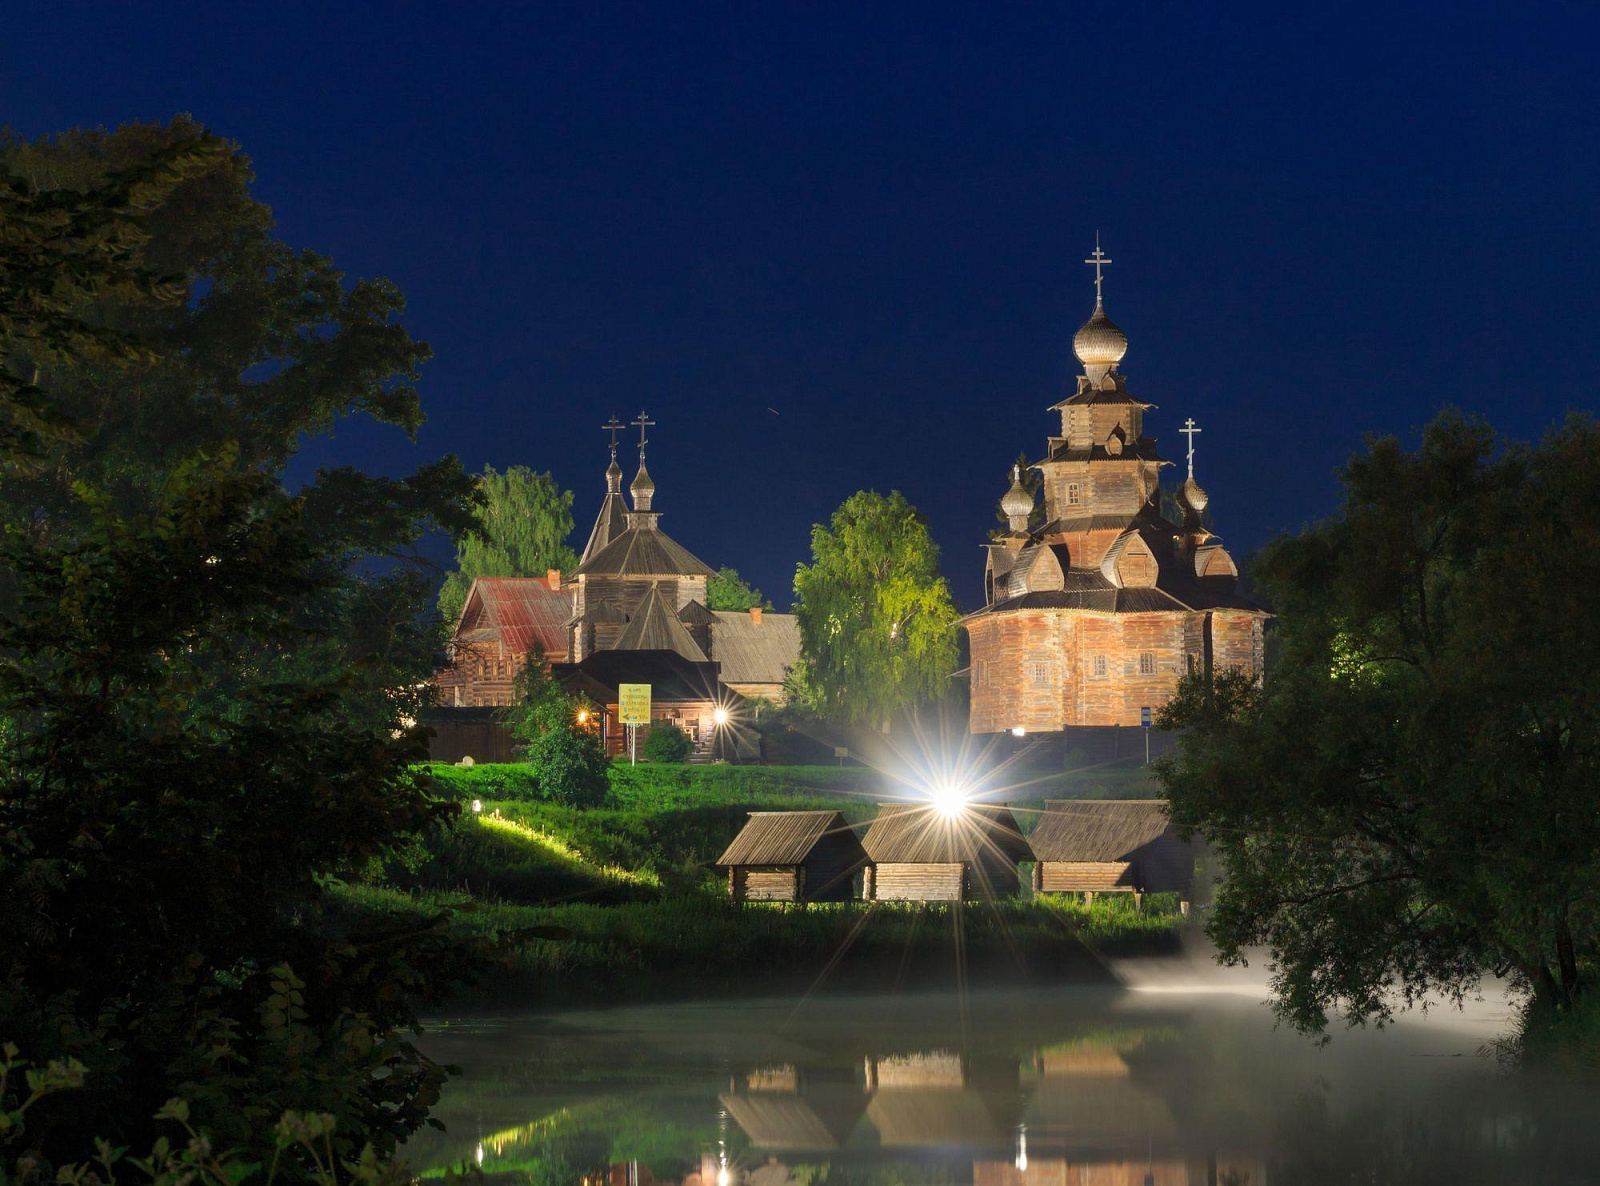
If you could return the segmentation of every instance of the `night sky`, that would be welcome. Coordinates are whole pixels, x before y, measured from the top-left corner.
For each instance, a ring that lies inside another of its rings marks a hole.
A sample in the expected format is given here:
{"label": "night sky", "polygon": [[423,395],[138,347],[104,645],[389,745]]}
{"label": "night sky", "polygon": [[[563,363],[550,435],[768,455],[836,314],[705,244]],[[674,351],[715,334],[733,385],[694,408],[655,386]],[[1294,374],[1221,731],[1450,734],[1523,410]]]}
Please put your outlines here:
{"label": "night sky", "polygon": [[1594,7],[1208,5],[863,6],[256,4],[188,5],[8,5],[0,54],[0,118],[25,135],[189,113],[245,147],[286,240],[330,254],[350,275],[389,275],[409,297],[407,325],[436,351],[422,382],[429,422],[413,447],[396,431],[350,426],[305,454],[395,473],[448,451],[472,466],[529,464],[576,490],[579,548],[603,492],[604,419],[652,413],[650,464],[665,529],[713,565],[733,564],[784,605],[811,526],[857,488],[899,489],[926,514],[962,607],[980,599],[981,545],[1016,452],[1038,457],[1074,365],[1069,338],[1093,306],[1087,255],[1098,229],[1108,254],[1107,308],[1132,341],[1123,368],[1167,457],[1181,458],[1183,417],[1199,421],[1197,475],[1210,492],[1217,529],[1238,554],[1334,509],[1336,468],[1371,431],[1409,436],[1446,403],[1483,413],[1512,436],[1535,437],[1569,409],[1593,409],[1600,358],[1600,89]]}

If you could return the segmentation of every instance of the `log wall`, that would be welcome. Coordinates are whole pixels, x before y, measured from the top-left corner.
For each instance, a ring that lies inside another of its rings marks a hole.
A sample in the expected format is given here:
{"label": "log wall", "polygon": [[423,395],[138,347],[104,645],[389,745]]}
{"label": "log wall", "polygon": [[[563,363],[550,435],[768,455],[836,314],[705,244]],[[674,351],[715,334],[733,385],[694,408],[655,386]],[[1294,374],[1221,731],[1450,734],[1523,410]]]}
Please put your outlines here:
{"label": "log wall", "polygon": [[1085,862],[1039,862],[1038,889],[1043,893],[1092,891],[1096,892],[1131,891],[1135,889],[1132,867],[1128,862],[1089,863]]}
{"label": "log wall", "polygon": [[735,901],[798,901],[800,896],[801,880],[800,870],[795,866],[776,867],[735,867],[730,870],[732,896]]}
{"label": "log wall", "polygon": [[874,895],[879,900],[960,900],[962,896],[963,866],[959,864],[878,864],[876,868]]}

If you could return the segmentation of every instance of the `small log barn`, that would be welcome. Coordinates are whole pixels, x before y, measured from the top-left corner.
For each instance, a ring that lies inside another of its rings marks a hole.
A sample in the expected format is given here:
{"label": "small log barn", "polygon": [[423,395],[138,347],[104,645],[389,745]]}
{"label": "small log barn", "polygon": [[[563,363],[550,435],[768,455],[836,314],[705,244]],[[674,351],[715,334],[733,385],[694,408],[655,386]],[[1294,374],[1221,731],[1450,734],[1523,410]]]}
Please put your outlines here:
{"label": "small log barn", "polygon": [[801,811],[751,812],[746,824],[717,862],[728,869],[730,894],[735,901],[844,901],[854,897],[854,874],[868,863],[866,852],[842,814],[837,811]]}
{"label": "small log barn", "polygon": [[988,900],[1016,893],[1019,888],[1018,862],[1032,855],[1008,806],[989,804],[970,804],[951,817],[926,804],[884,804],[861,841],[872,863],[866,872],[864,897],[875,900]]}
{"label": "small log barn", "polygon": [[1193,878],[1194,858],[1192,847],[1177,837],[1164,800],[1051,800],[1029,840],[1035,859],[1034,892],[1132,893],[1139,902],[1145,893],[1179,892],[1185,914]]}

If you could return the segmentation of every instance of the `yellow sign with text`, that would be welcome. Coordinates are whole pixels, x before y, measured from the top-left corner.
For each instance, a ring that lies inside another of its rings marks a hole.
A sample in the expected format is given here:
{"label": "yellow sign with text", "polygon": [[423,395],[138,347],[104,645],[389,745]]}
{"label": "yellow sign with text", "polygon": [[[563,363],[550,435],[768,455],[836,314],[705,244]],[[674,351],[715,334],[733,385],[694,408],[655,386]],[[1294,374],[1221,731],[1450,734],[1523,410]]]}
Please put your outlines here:
{"label": "yellow sign with text", "polygon": [[622,684],[618,686],[620,724],[626,725],[645,725],[650,722],[651,702],[651,684]]}

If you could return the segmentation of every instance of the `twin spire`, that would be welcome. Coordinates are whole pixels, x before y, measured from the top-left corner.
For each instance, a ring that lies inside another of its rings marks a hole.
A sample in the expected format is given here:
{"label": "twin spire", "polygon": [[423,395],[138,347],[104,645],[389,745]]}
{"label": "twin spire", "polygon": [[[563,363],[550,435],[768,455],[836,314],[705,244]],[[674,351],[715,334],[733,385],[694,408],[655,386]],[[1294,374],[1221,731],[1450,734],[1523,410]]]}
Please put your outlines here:
{"label": "twin spire", "polygon": [[[640,437],[638,449],[639,467],[630,489],[633,499],[633,510],[637,512],[651,512],[655,485],[648,472],[646,464],[647,429],[657,423],[650,419],[642,409],[640,413],[630,424],[639,428]],[[607,494],[620,496],[623,472],[617,460],[618,434],[626,427],[614,415],[600,428],[609,433],[610,462],[606,470]]]}
{"label": "twin spire", "polygon": [[640,429],[639,468],[631,487],[634,508],[630,511],[622,491],[623,471],[618,460],[618,437],[627,427],[613,415],[601,428],[608,433],[610,458],[606,473],[606,492],[589,539],[580,559],[580,564],[585,563],[604,549],[631,525],[654,527],[658,513],[651,510],[655,486],[645,465],[646,430],[656,423],[642,411],[632,423]]}

